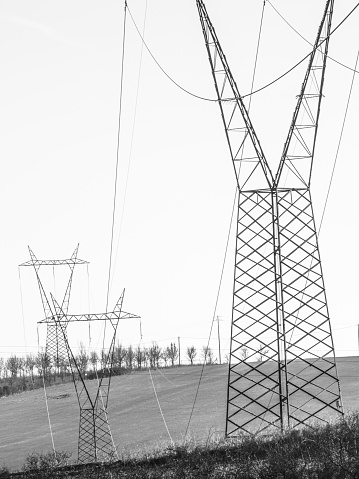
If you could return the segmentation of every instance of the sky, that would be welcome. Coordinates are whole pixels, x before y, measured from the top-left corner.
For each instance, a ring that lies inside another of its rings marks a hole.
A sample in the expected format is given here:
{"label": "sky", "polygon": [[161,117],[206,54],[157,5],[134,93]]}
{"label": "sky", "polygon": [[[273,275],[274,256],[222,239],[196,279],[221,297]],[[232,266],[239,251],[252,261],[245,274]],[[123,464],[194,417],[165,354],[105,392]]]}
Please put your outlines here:
{"label": "sky", "polygon": [[[44,318],[34,270],[17,266],[29,259],[28,244],[39,259],[68,259],[79,242],[79,258],[89,261],[89,266],[76,265],[70,309],[71,313],[104,312],[106,308],[114,193],[120,101],[122,50],[124,31],[124,1],[94,0],[6,0],[0,3],[0,63],[2,67],[0,97],[1,165],[0,186],[1,244],[0,285],[2,298],[0,356],[35,352],[45,345],[45,327],[36,323]],[[235,190],[235,180],[217,103],[197,99],[177,87],[158,67],[143,46],[129,14],[126,21],[117,190],[111,275],[108,308],[110,312],[125,287],[124,310],[142,316],[142,340],[138,320],[128,320],[120,323],[117,338],[125,345],[149,345],[156,340],[161,347],[180,340],[182,354],[192,344],[200,349],[208,340],[213,318],[219,316],[223,359],[229,348],[235,232],[231,231],[218,302],[215,310]],[[359,174],[357,136],[359,85],[355,81],[319,241],[337,356],[358,355],[358,214],[357,179]],[[183,88],[205,98],[214,98],[215,94],[195,1],[129,0],[127,4],[153,55],[170,77]],[[281,19],[272,6],[304,37],[313,42],[326,2],[275,0],[266,2],[254,89],[264,86],[285,72],[310,51],[310,46]],[[242,95],[250,92],[263,0],[207,0],[206,6]],[[328,60],[312,185],[312,194],[317,224],[321,217],[339,141],[353,71]],[[306,67],[306,61],[286,77],[252,96],[251,118],[269,162],[274,169],[279,159]],[[331,37],[329,56],[353,69],[359,46],[358,29],[359,7]],[[61,299],[69,272],[68,267],[44,268],[39,269],[46,290]],[[86,325],[70,334],[75,349],[81,340],[90,349],[102,343],[101,330]],[[356,0],[342,0],[334,6],[333,28],[356,6]],[[212,332],[211,346],[217,351],[217,322]]]}

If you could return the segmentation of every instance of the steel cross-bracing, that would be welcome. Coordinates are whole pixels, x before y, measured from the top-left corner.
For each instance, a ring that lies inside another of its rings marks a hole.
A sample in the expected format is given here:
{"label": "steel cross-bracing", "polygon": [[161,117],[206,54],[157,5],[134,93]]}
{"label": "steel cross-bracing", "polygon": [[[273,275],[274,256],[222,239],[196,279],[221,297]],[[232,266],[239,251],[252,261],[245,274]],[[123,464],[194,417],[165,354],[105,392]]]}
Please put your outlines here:
{"label": "steel cross-bracing", "polygon": [[309,425],[313,422],[327,422],[333,413],[342,414],[340,389],[336,366],[335,355],[310,190],[311,177],[324,80],[334,0],[327,0],[288,134],[276,176],[271,172],[246,108],[219,42],[203,1],[196,1],[221,113],[239,192],[238,199],[236,245],[226,425],[226,436],[234,436],[242,432],[258,434],[270,427],[284,428]]}
{"label": "steel cross-bracing", "polygon": [[[51,299],[55,313],[51,320],[56,323],[57,327],[61,331],[66,349],[66,356],[62,360],[68,359],[80,410],[78,452],[78,462],[83,463],[114,460],[118,458],[117,451],[112,436],[108,420],[108,413],[107,413],[112,372],[114,350],[118,324],[120,319],[141,318],[136,315],[122,311],[123,302],[125,291],[123,291],[112,312],[97,314],[88,314],[72,315],[66,314],[51,294]],[[71,348],[68,339],[68,323],[81,321],[108,321],[112,328],[111,342],[106,354],[101,359],[101,368],[97,375],[97,381],[85,381],[85,374]]]}
{"label": "steel cross-bracing", "polygon": [[56,266],[67,265],[70,269],[70,274],[69,279],[62,302],[61,309],[66,313],[67,313],[69,306],[72,282],[73,278],[74,268],[76,264],[90,264],[86,261],[82,260],[77,257],[79,247],[79,243],[70,258],[63,260],[38,260],[30,247],[28,247],[31,260],[21,264],[18,266],[30,266],[34,268],[36,275],[45,316],[44,322],[48,323],[47,324],[45,355],[49,360],[54,361],[55,367],[59,370],[61,367],[62,358],[67,357],[67,352],[62,333],[58,328],[58,325],[53,321],[54,313],[53,309],[48,299],[39,274],[39,270],[41,266]]}

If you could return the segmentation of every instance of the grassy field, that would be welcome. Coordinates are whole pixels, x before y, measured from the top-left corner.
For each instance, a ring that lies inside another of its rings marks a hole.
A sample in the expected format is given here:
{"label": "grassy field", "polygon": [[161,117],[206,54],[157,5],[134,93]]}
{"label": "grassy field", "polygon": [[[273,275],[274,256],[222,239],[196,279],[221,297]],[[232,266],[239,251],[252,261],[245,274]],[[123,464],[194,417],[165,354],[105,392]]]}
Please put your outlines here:
{"label": "grassy field", "polygon": [[[148,370],[113,378],[110,397],[109,418],[111,428],[120,456],[146,451],[169,443],[169,438],[161,416]],[[27,455],[32,452],[46,452],[52,449],[45,399],[42,389],[0,399],[1,410],[0,465],[5,464],[15,470],[22,466]],[[183,439],[188,423],[202,366],[184,366],[152,371],[152,376],[167,425],[173,440],[177,442]],[[206,366],[189,430],[192,438],[203,439],[215,432],[223,433],[225,422],[226,399],[227,365]],[[71,451],[73,460],[77,460],[77,450],[79,409],[73,385],[69,384],[47,388],[48,405],[56,451]],[[338,358],[338,367],[341,383],[344,406],[346,410],[359,409],[359,358],[355,357]]]}

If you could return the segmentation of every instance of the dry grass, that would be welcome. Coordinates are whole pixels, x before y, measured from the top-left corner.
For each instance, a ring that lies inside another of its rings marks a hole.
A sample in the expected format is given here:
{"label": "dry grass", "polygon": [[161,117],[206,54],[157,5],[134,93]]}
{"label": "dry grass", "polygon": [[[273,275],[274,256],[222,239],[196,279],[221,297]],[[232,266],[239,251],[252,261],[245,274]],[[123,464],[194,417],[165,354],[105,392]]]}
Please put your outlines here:
{"label": "dry grass", "polygon": [[[179,452],[184,446],[188,452],[196,448],[206,449],[206,444],[216,445],[221,442],[225,420],[227,366],[206,366],[204,376],[190,428],[191,440],[183,444],[183,439],[197,387],[200,370],[200,366],[163,369],[152,373],[158,395],[169,430]],[[114,378],[111,389],[109,418],[115,442],[118,447],[119,455],[125,465],[135,461],[158,459],[174,453],[162,419],[154,396],[148,371],[125,376]],[[33,452],[45,454],[52,449],[43,391],[37,390],[11,397],[1,399],[0,465],[5,464],[15,470],[19,470],[25,462],[27,456]],[[47,391],[49,408],[56,450],[70,452],[72,462],[76,462],[77,454],[78,422],[79,414],[77,400],[71,384],[51,387]],[[358,371],[359,358],[345,358],[338,361],[338,365],[345,407],[351,409],[359,409],[358,395],[359,383]]]}

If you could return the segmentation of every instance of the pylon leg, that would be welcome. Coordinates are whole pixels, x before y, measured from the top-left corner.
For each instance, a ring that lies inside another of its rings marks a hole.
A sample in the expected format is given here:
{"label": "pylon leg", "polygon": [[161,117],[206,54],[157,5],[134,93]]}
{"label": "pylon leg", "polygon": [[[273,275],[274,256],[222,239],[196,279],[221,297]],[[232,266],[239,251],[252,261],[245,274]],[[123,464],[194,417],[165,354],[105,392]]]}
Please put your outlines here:
{"label": "pylon leg", "polygon": [[228,392],[226,435],[234,435],[240,430],[247,432],[257,432],[273,424],[281,424],[281,400],[278,370],[281,365],[278,349],[278,328],[276,312],[276,293],[275,270],[273,259],[273,211],[271,190],[240,193],[238,207],[237,234],[233,299],[233,308]]}
{"label": "pylon leg", "polygon": [[339,383],[337,374],[333,341],[318,245],[310,191],[304,189],[300,190],[282,191],[278,193],[278,206],[281,253],[283,300],[283,305],[286,336],[288,394],[290,405],[290,420],[293,427],[303,423],[307,424],[313,421],[326,421],[335,412],[341,412],[341,403]]}
{"label": "pylon leg", "polygon": [[116,448],[114,446],[107,417],[107,411],[103,408],[81,408],[80,413],[79,438],[78,447],[78,460],[80,463],[103,462],[115,459],[118,459]]}

